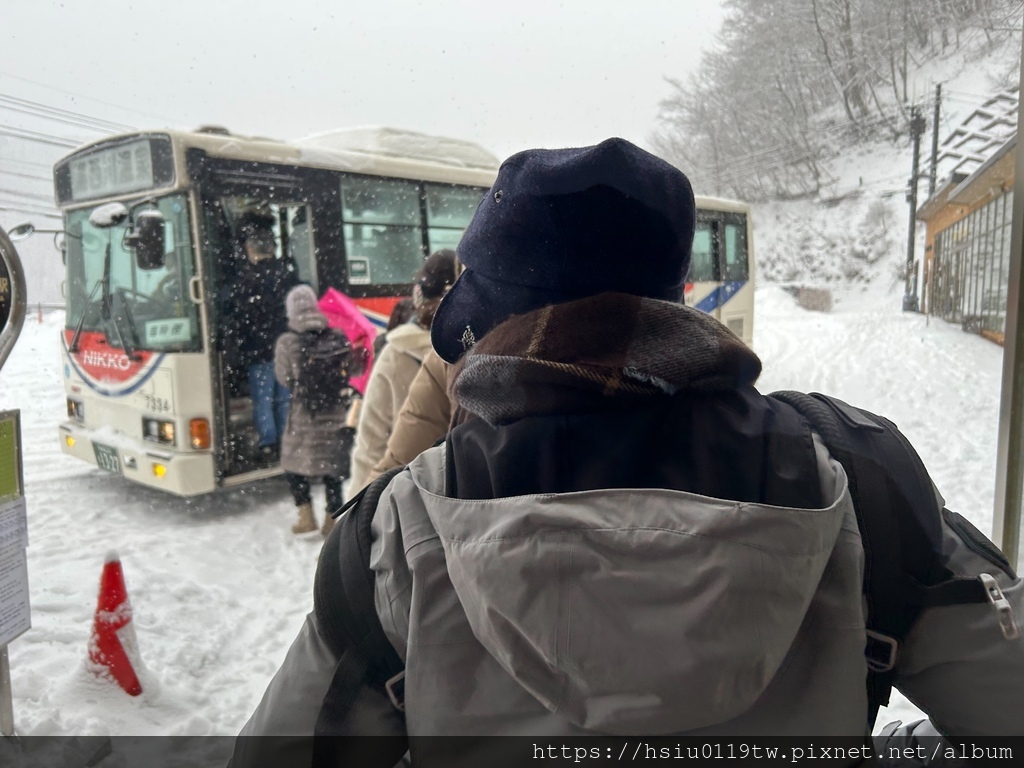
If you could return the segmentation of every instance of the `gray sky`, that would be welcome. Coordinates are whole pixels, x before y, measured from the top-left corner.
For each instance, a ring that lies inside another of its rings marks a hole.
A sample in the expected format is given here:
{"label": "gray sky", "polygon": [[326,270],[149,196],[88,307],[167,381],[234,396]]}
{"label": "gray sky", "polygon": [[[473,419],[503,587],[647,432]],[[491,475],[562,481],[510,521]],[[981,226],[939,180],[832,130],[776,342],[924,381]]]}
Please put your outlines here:
{"label": "gray sky", "polygon": [[386,125],[476,141],[501,158],[529,146],[582,146],[616,134],[644,145],[655,126],[658,103],[668,92],[663,76],[686,78],[698,65],[702,49],[712,44],[723,15],[717,0],[520,0],[510,3],[458,0],[369,0],[363,3],[323,0],[180,0],[158,3],[141,0],[0,0],[4,21],[0,37],[0,93],[145,128],[222,124],[236,132],[288,139],[341,127]]}

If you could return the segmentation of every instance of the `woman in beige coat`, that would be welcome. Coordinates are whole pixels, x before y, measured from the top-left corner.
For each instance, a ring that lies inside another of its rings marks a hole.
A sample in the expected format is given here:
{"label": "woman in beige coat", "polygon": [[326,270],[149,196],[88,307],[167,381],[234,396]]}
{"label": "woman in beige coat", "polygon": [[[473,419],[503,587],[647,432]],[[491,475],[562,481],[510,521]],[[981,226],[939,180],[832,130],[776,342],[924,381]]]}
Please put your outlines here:
{"label": "woman in beige coat", "polygon": [[429,328],[438,304],[455,279],[455,253],[445,248],[429,256],[415,278],[413,296],[416,313],[412,321],[398,326],[387,334],[387,341],[374,366],[364,396],[352,456],[350,494],[356,493],[374,477],[373,468],[384,457],[395,419],[406,398],[410,385],[424,361],[424,357],[431,348]]}
{"label": "woman in beige coat", "polygon": [[431,348],[425,356],[422,365],[410,384],[408,394],[396,418],[383,456],[369,473],[366,482],[371,482],[388,469],[405,466],[447,433],[452,419],[452,405],[447,389],[450,365],[446,362]]}

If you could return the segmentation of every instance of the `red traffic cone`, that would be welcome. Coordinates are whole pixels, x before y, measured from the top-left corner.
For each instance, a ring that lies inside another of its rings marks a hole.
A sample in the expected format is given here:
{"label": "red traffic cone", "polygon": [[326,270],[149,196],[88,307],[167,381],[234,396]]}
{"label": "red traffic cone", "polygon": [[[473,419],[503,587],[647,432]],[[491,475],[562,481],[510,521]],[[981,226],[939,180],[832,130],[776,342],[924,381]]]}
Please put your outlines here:
{"label": "red traffic cone", "polygon": [[89,643],[89,659],[98,669],[103,666],[128,695],[137,696],[143,691],[136,673],[133,662],[138,663],[137,641],[132,623],[132,611],[125,584],[121,563],[116,552],[110,552],[106,557],[100,581],[99,594],[92,632]]}

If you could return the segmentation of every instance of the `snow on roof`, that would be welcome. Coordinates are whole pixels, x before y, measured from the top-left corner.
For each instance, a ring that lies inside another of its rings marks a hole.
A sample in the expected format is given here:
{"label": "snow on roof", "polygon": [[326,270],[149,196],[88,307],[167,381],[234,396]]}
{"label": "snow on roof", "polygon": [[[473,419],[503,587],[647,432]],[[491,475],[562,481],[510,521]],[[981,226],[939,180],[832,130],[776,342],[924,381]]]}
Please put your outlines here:
{"label": "snow on roof", "polygon": [[354,152],[377,156],[388,156],[450,166],[479,169],[495,170],[499,164],[499,159],[473,142],[450,138],[433,136],[415,132],[385,127],[358,127],[321,133],[296,140],[292,143],[301,148],[325,150],[332,152]]}
{"label": "snow on roof", "polygon": [[946,176],[956,172],[970,175],[980,167],[1017,132],[1018,87],[995,94],[980,107],[971,112],[963,122],[947,136],[940,146],[937,161]]}

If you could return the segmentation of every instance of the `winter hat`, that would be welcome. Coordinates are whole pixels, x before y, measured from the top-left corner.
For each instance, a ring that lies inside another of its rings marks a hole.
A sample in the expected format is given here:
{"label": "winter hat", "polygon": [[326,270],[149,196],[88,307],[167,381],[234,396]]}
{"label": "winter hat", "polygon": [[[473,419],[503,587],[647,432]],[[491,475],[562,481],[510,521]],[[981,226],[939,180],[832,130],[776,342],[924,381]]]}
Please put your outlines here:
{"label": "winter hat", "polygon": [[455,281],[455,251],[450,249],[441,249],[428,256],[416,276],[415,283],[419,288],[424,299],[434,299],[442,297]]}
{"label": "winter hat", "polygon": [[326,317],[320,309],[315,291],[309,285],[301,284],[291,289],[288,293],[285,302],[289,328],[300,332],[328,327]]}
{"label": "winter hat", "polygon": [[491,189],[482,200],[456,251],[465,269],[441,302],[432,324],[431,343],[442,358],[451,363],[493,327],[510,316],[612,290],[667,301],[680,301],[689,264],[695,221],[695,205],[691,186],[685,174],[661,159],[620,138],[611,138],[593,147],[551,150],[537,149],[520,152],[504,162]]}
{"label": "winter hat", "polygon": [[275,220],[271,214],[257,209],[247,209],[239,215],[236,224],[236,232],[239,240],[243,242],[254,234],[268,230],[272,231]]}

